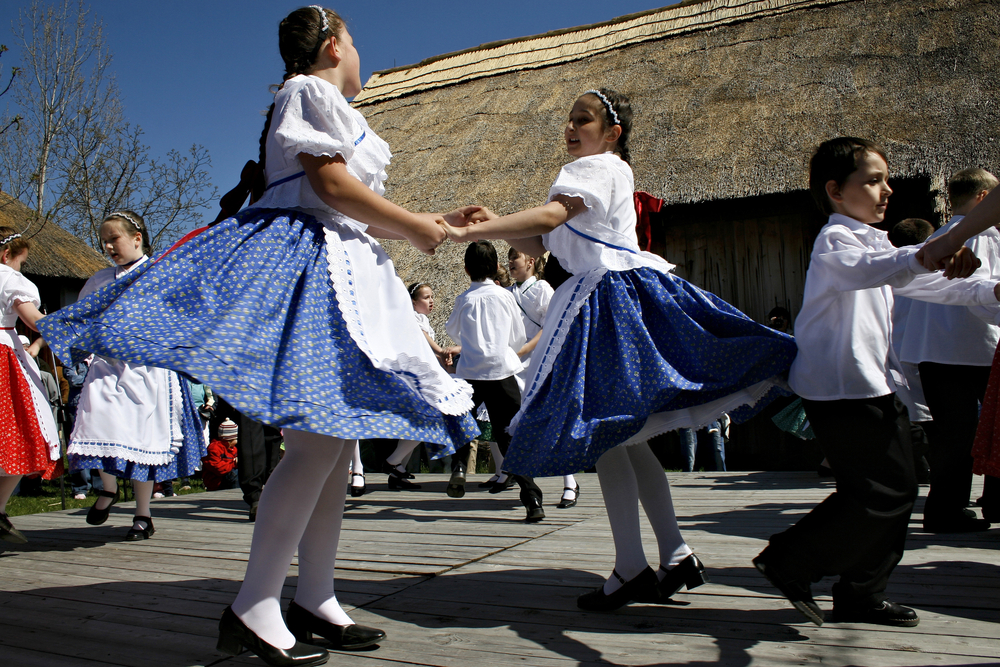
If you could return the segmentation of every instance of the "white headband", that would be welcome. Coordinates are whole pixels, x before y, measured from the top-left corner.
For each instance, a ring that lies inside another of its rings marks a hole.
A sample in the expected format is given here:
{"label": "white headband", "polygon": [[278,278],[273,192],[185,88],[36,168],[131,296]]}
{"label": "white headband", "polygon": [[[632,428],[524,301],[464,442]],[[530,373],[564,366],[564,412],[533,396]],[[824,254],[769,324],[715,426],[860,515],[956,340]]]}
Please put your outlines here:
{"label": "white headband", "polygon": [[584,94],[592,94],[598,97],[606,107],[614,125],[619,125],[621,124],[618,116],[611,102],[604,94],[597,90],[592,89],[585,92]]}
{"label": "white headband", "polygon": [[310,7],[318,11],[322,19],[322,25],[321,34],[324,34],[328,32],[330,28],[328,18],[325,10],[323,7],[316,5],[311,5]]}
{"label": "white headband", "polygon": [[17,239],[23,236],[19,233],[15,233],[0,240],[0,245],[5,245],[10,242]]}
{"label": "white headband", "polygon": [[109,214],[108,218],[117,217],[124,219],[131,223],[135,227],[137,231],[142,231],[140,226],[138,222],[130,215],[122,211],[116,211]]}

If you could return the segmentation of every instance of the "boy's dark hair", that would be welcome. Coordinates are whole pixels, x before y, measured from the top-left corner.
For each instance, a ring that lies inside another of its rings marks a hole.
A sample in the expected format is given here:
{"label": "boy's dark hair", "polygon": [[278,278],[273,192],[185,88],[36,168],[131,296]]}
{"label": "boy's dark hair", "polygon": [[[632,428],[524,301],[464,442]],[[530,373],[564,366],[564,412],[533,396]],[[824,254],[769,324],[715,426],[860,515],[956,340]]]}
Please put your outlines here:
{"label": "boy's dark hair", "polygon": [[834,212],[826,191],[826,184],[833,179],[841,187],[850,174],[857,170],[859,161],[868,153],[875,153],[888,162],[885,150],[874,142],[854,137],[840,137],[821,143],[810,160],[809,189],[820,210],[827,216]]}
{"label": "boy's dark hair", "polygon": [[495,279],[498,268],[498,256],[495,248],[492,243],[486,240],[480,240],[469,243],[465,253],[464,264],[472,281],[482,281],[486,279]]}
{"label": "boy's dark hair", "polygon": [[998,179],[992,174],[984,169],[978,168],[972,168],[959,171],[952,175],[947,184],[949,202],[953,209],[964,206],[971,199],[981,192],[993,190],[998,184]]}
{"label": "boy's dark hair", "polygon": [[903,246],[916,245],[922,243],[934,232],[934,228],[932,224],[924,219],[916,218],[907,218],[896,224],[888,233],[888,238],[892,245],[898,248]]}

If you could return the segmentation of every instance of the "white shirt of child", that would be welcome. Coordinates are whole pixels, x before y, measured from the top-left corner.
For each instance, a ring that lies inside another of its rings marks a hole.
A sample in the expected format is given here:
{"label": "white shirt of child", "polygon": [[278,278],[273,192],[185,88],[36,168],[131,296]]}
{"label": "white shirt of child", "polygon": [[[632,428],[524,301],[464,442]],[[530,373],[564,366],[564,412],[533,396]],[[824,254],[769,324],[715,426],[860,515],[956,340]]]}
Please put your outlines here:
{"label": "white shirt of child", "polygon": [[[942,305],[922,302],[913,302],[902,333],[902,341],[896,351],[902,361],[914,364],[929,362],[953,365],[980,366],[991,366],[1000,337],[1000,328],[984,321],[966,307]],[[1000,233],[993,227],[965,243],[983,263],[972,275],[977,278],[1000,281]],[[936,238],[965,216],[953,216],[949,222],[929,238]]]}
{"label": "white shirt of child", "polygon": [[538,280],[535,276],[531,276],[521,284],[513,284],[506,289],[513,295],[521,313],[527,339],[531,340],[542,328],[542,324],[554,291],[550,284],[543,280]]}
{"label": "white shirt of child", "polygon": [[947,281],[940,272],[929,274],[916,260],[917,246],[893,248],[885,232],[840,214],[832,214],[816,239],[807,274],[803,305],[796,321],[796,339],[798,354],[790,369],[789,384],[797,395],[810,400],[864,399],[894,393],[898,383],[903,383],[899,362],[891,347],[892,329],[893,291],[903,296],[940,303],[968,305],[989,305],[993,311],[1000,312],[993,290],[994,283],[975,279]]}
{"label": "white shirt of child", "polygon": [[421,330],[427,334],[432,340],[436,340],[436,335],[427,315],[422,314],[414,311],[415,318]]}
{"label": "white shirt of child", "polygon": [[446,332],[462,349],[456,368],[456,375],[466,380],[500,380],[514,375],[523,368],[517,353],[527,340],[519,309],[512,295],[488,279],[483,281],[473,281],[469,289],[456,298],[454,309],[446,325]]}

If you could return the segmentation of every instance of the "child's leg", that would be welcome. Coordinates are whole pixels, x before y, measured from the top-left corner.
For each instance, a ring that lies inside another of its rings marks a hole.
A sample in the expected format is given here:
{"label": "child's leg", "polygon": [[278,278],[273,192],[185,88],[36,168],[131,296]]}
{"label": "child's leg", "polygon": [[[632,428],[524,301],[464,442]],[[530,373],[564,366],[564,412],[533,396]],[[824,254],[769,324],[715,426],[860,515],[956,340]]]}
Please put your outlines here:
{"label": "child's leg", "polygon": [[679,429],[678,432],[681,441],[682,451],[684,455],[684,464],[682,470],[684,472],[692,472],[694,469],[698,440],[698,433],[692,429]]}
{"label": "child's leg", "polygon": [[[150,509],[151,499],[155,482],[151,480],[146,482],[132,481],[133,488],[136,504],[135,517],[151,517]],[[132,527],[138,530],[142,530],[148,528],[145,521],[135,521]]]}
{"label": "child's leg", "polygon": [[409,458],[412,452],[420,443],[420,441],[414,440],[399,440],[396,448],[393,453],[386,458],[387,463],[404,474],[406,473],[405,467],[405,463]]}
{"label": "child's leg", "polygon": [[[515,375],[501,380],[491,381],[480,381],[476,384],[481,386],[486,408],[490,415],[491,426],[501,454],[505,455],[510,444],[511,437],[507,429],[520,407],[520,393]],[[541,508],[542,492],[529,476],[513,475],[520,488],[520,501],[530,511],[534,508]]]}
{"label": "child's leg", "polygon": [[24,475],[12,475],[8,476],[0,476],[0,513],[6,513],[6,506],[15,489],[23,476]]}
{"label": "child's leg", "polygon": [[[279,648],[291,648],[296,641],[285,625],[281,615],[280,595],[291,561],[331,474],[338,462],[345,442],[339,439],[300,431],[285,430],[286,453],[271,475],[261,495],[246,574],[237,597],[232,604],[233,612],[265,642]],[[346,492],[342,476],[339,481],[341,494]]]}
{"label": "child's leg", "polygon": [[341,453],[321,492],[298,547],[298,558],[299,576],[294,599],[297,604],[317,616],[337,625],[348,625],[354,623],[339,605],[334,588],[334,571],[345,504],[345,491],[343,479],[352,456],[351,441],[346,441]]}
{"label": "child's leg", "polygon": [[[616,448],[627,452],[636,481],[639,499],[656,536],[661,567],[671,569],[693,553],[681,535],[673,507],[669,484],[661,464],[646,443],[637,445]],[[665,571],[659,570],[658,576],[662,581]]]}
{"label": "child's leg", "polygon": [[577,484],[574,475],[566,475],[563,477],[564,489],[562,499],[567,500],[575,500],[577,497],[577,492],[574,490],[577,488]]}
{"label": "child's leg", "polygon": [[[104,490],[110,493],[114,493],[117,492],[117,478],[101,470],[99,472],[99,476]],[[99,510],[103,510],[110,506],[113,498],[103,497],[98,497],[94,507]]]}
{"label": "child's leg", "polygon": [[354,448],[353,457],[351,463],[351,470],[352,474],[364,474],[364,469],[363,464],[361,459],[360,444],[356,443]]}
{"label": "child's leg", "polygon": [[[598,476],[615,546],[615,571],[628,582],[649,566],[642,547],[639,518],[637,481],[627,448],[619,446],[605,452],[598,461],[596,465]],[[622,586],[616,577],[611,577],[604,583],[604,594],[611,594]]]}
{"label": "child's leg", "polygon": [[500,448],[497,442],[493,441],[489,443],[490,445],[491,455],[493,459],[495,467],[495,476],[498,480],[507,478],[502,471],[504,456],[500,451]]}

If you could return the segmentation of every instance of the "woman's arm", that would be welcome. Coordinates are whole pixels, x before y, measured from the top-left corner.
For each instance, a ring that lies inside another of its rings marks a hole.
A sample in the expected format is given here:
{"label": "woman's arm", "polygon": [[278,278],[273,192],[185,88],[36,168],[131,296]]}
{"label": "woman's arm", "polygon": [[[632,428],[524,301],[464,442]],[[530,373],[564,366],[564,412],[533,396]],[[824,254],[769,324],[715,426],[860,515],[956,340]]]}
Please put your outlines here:
{"label": "woman's arm", "polygon": [[38,332],[37,323],[44,315],[30,302],[25,302],[17,303],[14,308],[21,320],[31,329]]}
{"label": "woman's arm", "polygon": [[406,239],[424,253],[433,254],[435,249],[445,238],[444,230],[438,225],[446,222],[442,216],[434,214],[417,214],[394,204],[372,191],[347,171],[346,161],[339,154],[333,157],[309,155],[301,152],[298,157],[313,189],[324,203],[347,216],[390,234],[396,234]]}

